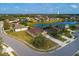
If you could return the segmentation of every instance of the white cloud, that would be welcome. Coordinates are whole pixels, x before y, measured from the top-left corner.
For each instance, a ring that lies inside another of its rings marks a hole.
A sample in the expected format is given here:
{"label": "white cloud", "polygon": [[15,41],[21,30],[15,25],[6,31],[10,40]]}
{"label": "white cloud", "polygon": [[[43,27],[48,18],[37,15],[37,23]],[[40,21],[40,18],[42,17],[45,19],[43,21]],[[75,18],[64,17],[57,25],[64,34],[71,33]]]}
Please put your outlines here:
{"label": "white cloud", "polygon": [[78,8],[78,6],[74,4],[70,5],[72,8]]}

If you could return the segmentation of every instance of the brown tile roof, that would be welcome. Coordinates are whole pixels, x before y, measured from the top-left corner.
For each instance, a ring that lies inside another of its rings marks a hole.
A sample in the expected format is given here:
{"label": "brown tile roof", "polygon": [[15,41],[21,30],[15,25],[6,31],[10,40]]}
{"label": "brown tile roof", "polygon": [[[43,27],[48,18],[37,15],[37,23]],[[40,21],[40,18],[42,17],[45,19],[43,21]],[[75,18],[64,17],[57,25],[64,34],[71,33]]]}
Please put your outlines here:
{"label": "brown tile roof", "polygon": [[29,29],[28,31],[34,35],[37,35],[43,32],[43,29],[35,27],[36,28]]}
{"label": "brown tile roof", "polygon": [[14,26],[15,29],[26,28],[26,26],[20,24],[14,23],[15,28]]}

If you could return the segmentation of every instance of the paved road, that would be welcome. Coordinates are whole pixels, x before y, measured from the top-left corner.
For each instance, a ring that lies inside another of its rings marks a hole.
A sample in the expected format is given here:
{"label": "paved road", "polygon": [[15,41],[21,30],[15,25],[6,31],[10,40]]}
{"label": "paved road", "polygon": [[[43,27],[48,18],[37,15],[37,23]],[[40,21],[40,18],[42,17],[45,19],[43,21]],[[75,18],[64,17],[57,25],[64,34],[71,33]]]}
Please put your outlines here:
{"label": "paved road", "polygon": [[1,31],[1,27],[0,29],[0,36],[3,37],[4,42],[13,48],[17,54],[18,55],[24,56],[27,55],[39,55],[37,54],[41,55],[41,53],[40,53],[36,51],[35,51],[27,46],[21,42],[15,39],[9,37],[2,33],[4,32]]}
{"label": "paved road", "polygon": [[[38,52],[30,48],[21,42],[15,39],[9,37],[3,33],[2,28],[0,25],[0,35],[3,39],[5,43],[12,47],[16,52],[18,56],[48,56],[46,55],[51,56],[70,56],[74,54],[78,49],[79,51],[79,45],[78,47],[79,43],[79,37],[78,38],[78,39],[66,46],[61,49],[58,50],[54,52],[50,51],[52,52],[42,53],[44,52]],[[79,35],[79,33],[75,33],[75,34],[79,36]]]}
{"label": "paved road", "polygon": [[38,52],[30,48],[23,43],[17,40],[7,36],[7,34],[6,36],[2,30],[1,21],[0,23],[0,37],[2,37],[5,43],[12,47],[15,51],[17,54],[18,55],[22,56],[35,55],[42,55],[43,53]]}
{"label": "paved road", "polygon": [[59,50],[54,52],[54,53],[49,54],[49,55],[53,55],[62,56],[72,56],[78,49],[79,51],[79,45],[78,47],[79,43],[79,37],[78,39],[66,46]]}

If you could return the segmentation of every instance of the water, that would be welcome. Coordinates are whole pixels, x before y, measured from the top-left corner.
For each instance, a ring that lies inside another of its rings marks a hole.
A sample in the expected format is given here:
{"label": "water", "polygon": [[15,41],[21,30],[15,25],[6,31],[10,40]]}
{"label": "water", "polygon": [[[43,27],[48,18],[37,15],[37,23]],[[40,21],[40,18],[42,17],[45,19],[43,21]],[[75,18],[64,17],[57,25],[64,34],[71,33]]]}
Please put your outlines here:
{"label": "water", "polygon": [[48,26],[52,26],[61,25],[59,26],[64,25],[65,26],[67,24],[70,26],[77,24],[77,22],[55,22],[57,23],[53,23],[45,24],[35,24],[34,26],[41,28],[48,27]]}

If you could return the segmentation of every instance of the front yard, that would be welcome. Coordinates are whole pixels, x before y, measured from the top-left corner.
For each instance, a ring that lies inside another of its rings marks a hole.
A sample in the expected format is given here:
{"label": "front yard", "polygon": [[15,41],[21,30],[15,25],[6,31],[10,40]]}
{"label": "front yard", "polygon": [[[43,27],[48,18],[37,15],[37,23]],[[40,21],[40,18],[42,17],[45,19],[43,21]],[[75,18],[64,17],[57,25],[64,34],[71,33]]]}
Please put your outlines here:
{"label": "front yard", "polygon": [[60,46],[56,43],[45,37],[41,35],[39,36],[38,36],[33,39],[33,44],[32,42],[33,46],[34,46],[40,49],[46,49],[57,46],[57,47]]}
{"label": "front yard", "polygon": [[29,43],[33,42],[32,41],[32,37],[27,33],[26,32],[26,31],[13,32],[9,32],[9,30],[7,33],[19,39],[21,39]]}
{"label": "front yard", "polygon": [[[33,46],[35,47],[33,44],[33,40],[35,39],[31,36],[25,31],[13,32],[11,32],[7,31],[8,34],[12,36],[18,38],[16,39],[20,39],[23,40],[27,42]],[[55,49],[61,46],[58,45],[58,44],[52,41],[51,40],[44,37],[42,38],[46,40],[47,41],[43,42],[43,46],[37,47],[35,48],[39,49],[43,49],[47,50],[51,48]],[[39,40],[39,38],[36,39]],[[36,42],[39,43],[39,42],[40,41]],[[44,41],[44,40],[43,39],[43,41]]]}

